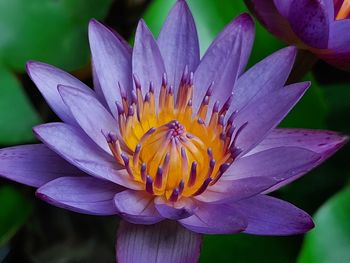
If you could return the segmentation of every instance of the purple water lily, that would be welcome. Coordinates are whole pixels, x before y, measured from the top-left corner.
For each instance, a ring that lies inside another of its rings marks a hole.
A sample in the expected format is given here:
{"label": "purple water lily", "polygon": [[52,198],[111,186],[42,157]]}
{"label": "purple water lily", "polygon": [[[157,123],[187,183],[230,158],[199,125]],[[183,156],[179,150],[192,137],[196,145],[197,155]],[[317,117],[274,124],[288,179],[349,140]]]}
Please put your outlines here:
{"label": "purple water lily", "polygon": [[350,0],[244,0],[247,4],[261,22],[269,31],[289,44],[297,45],[299,48],[308,50],[315,54],[316,56],[337,67],[346,70],[350,70],[350,10]]}
{"label": "purple water lily", "polygon": [[202,234],[229,234],[242,232],[259,235],[292,235],[306,232],[314,226],[310,215],[291,204],[267,195],[271,192],[298,178],[325,160],[345,143],[346,137],[333,132],[295,129],[281,129],[275,128],[309,87],[309,81],[284,86],[294,62],[296,51],[294,47],[285,48],[271,55],[243,73],[253,44],[254,25],[250,15],[242,14],[230,23],[219,35],[200,60],[196,27],[186,1],[178,0],[170,13],[156,41],[143,21],[138,24],[133,50],[119,35],[94,20],[89,23],[89,37],[93,63],[94,91],[72,76],[52,66],[38,62],[28,62],[27,67],[28,73],[52,108],[63,122],[38,125],[33,130],[42,143],[1,149],[0,154],[0,174],[9,179],[38,188],[36,195],[50,204],[77,212],[95,215],[119,215],[123,220],[119,227],[116,250],[118,262],[194,262],[198,259]]}

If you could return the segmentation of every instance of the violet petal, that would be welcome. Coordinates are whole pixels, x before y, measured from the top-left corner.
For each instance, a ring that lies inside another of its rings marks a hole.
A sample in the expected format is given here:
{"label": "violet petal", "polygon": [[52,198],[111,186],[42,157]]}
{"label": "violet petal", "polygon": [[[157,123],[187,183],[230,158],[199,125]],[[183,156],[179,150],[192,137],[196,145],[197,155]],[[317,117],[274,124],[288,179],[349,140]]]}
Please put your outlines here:
{"label": "violet petal", "polygon": [[186,1],[177,1],[176,3],[170,12],[164,24],[157,40],[160,51],[163,57],[169,85],[174,86],[174,94],[177,94],[178,87],[184,70],[187,65],[190,72],[194,72],[199,64],[200,59],[198,37],[195,23]]}
{"label": "violet petal", "polygon": [[119,226],[118,235],[116,246],[117,259],[119,263],[129,263],[133,262],[144,263],[161,263],[165,262],[170,263],[190,263],[197,262],[200,255],[200,251],[202,240],[202,236],[199,234],[191,232],[184,228],[176,222],[172,221],[166,221],[153,225],[137,225],[122,221]]}
{"label": "violet petal", "polygon": [[264,235],[281,236],[301,234],[306,232],[313,228],[314,224],[311,217],[307,213],[300,209],[289,203],[273,197],[262,195],[243,200],[233,205],[237,210],[245,215],[248,221],[248,225],[244,232],[249,234],[260,235]]}
{"label": "violet petal", "polygon": [[23,184],[35,187],[39,187],[59,177],[77,175],[75,176],[84,175],[84,173],[72,165],[67,162],[53,151],[43,144],[36,144],[32,145],[24,145],[0,149],[0,176]]}
{"label": "violet petal", "polygon": [[88,176],[89,177],[62,177],[54,180],[40,187],[36,192],[36,196],[45,201],[55,206],[76,212],[94,215],[112,215],[117,214],[117,209],[115,208],[113,199],[115,194],[123,190],[124,188],[107,181]]}
{"label": "violet petal", "polygon": [[146,225],[158,223],[164,219],[158,212],[154,204],[154,196],[150,195],[144,191],[125,190],[125,191],[119,193],[115,195],[114,199],[115,205],[118,211],[123,218],[124,219],[131,223],[138,224],[144,224]]}

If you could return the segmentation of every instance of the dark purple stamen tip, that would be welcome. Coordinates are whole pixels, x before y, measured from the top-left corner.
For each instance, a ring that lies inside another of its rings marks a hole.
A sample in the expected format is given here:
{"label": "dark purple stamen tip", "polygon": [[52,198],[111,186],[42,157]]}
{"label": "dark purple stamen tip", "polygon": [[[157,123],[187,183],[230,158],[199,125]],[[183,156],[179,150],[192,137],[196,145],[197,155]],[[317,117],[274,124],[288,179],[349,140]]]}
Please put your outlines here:
{"label": "dark purple stamen tip", "polygon": [[152,95],[154,92],[154,85],[153,81],[151,81],[149,87],[149,91]]}
{"label": "dark purple stamen tip", "polygon": [[160,167],[158,167],[155,180],[155,185],[157,188],[161,188],[162,187],[163,179],[163,169]]}
{"label": "dark purple stamen tip", "polygon": [[219,111],[219,101],[216,101],[214,104],[213,109],[213,113],[215,113]]}
{"label": "dark purple stamen tip", "polygon": [[187,105],[190,107],[192,107],[192,99],[189,100]]}
{"label": "dark purple stamen tip", "polygon": [[144,100],[145,102],[149,102],[150,100],[150,93],[146,93]]}
{"label": "dark purple stamen tip", "polygon": [[228,124],[232,124],[234,120],[237,115],[238,111],[234,111],[230,116],[227,122]]}
{"label": "dark purple stamen tip", "polygon": [[135,153],[136,154],[140,152],[141,148],[141,145],[139,144],[137,144],[135,148],[134,154]]}
{"label": "dark purple stamen tip", "polygon": [[191,71],[189,77],[188,82],[188,86],[193,86],[194,77],[194,73],[192,72]]}
{"label": "dark purple stamen tip", "polygon": [[118,102],[116,101],[115,103],[117,108],[118,114],[121,115],[125,113],[123,106]]}
{"label": "dark purple stamen tip", "polygon": [[133,116],[134,114],[134,109],[132,105],[130,105],[128,109],[128,116]]}
{"label": "dark purple stamen tip", "polygon": [[216,163],[215,159],[211,159],[209,163],[209,167],[211,170],[214,169]]}
{"label": "dark purple stamen tip", "polygon": [[153,182],[152,178],[148,175],[146,177],[146,191],[151,194],[154,194],[153,187]]}
{"label": "dark purple stamen tip", "polygon": [[198,118],[197,122],[201,125],[204,125],[205,123],[202,118]]}
{"label": "dark purple stamen tip", "polygon": [[202,104],[206,106],[207,105],[209,104],[209,96],[205,96],[203,100]]}
{"label": "dark purple stamen tip", "polygon": [[209,147],[207,150],[207,153],[210,158],[213,158],[213,153],[212,148]]}
{"label": "dark purple stamen tip", "polygon": [[214,82],[212,82],[209,86],[206,93],[206,96],[212,96]]}
{"label": "dark purple stamen tip", "polygon": [[203,183],[199,189],[192,195],[195,196],[202,194],[207,188],[210,183],[213,179],[210,177],[208,177]]}
{"label": "dark purple stamen tip", "polygon": [[144,163],[143,162],[140,168],[140,172],[142,181],[145,181],[146,179],[146,164]]}
{"label": "dark purple stamen tip", "polygon": [[168,93],[169,95],[173,95],[174,91],[173,85],[172,87],[171,85],[168,89]]}
{"label": "dark purple stamen tip", "polygon": [[137,101],[137,95],[135,90],[132,90],[131,95],[132,104],[133,103],[135,103],[136,105]]}
{"label": "dark purple stamen tip", "polygon": [[136,89],[141,89],[141,84],[139,79],[137,75],[135,74],[133,74],[133,78]]}
{"label": "dark purple stamen tip", "polygon": [[178,187],[179,191],[179,195],[181,195],[184,189],[184,185],[185,185],[183,180],[181,180]]}
{"label": "dark purple stamen tip", "polygon": [[220,115],[218,120],[218,124],[222,126],[224,125],[224,120],[225,116],[224,115]]}
{"label": "dark purple stamen tip", "polygon": [[221,132],[219,138],[220,136],[220,140],[225,141],[226,139],[226,134],[222,132],[222,134]]}
{"label": "dark purple stamen tip", "polygon": [[113,132],[106,132],[102,130],[101,131],[105,138],[108,144],[109,143],[115,143],[117,141],[117,137],[116,134],[111,133]]}
{"label": "dark purple stamen tip", "polygon": [[178,200],[179,194],[179,189],[177,188],[175,188],[172,193],[169,199],[169,201],[174,202],[176,202]]}
{"label": "dark purple stamen tip", "polygon": [[165,87],[167,86],[167,74],[165,73],[163,73],[162,80],[162,86]]}
{"label": "dark purple stamen tip", "polygon": [[124,164],[126,167],[129,166],[129,158],[125,153],[121,153],[121,157],[123,160]]}
{"label": "dark purple stamen tip", "polygon": [[195,160],[194,162],[192,162],[190,174],[188,182],[188,186],[190,187],[194,185],[195,181],[196,181],[197,163]]}

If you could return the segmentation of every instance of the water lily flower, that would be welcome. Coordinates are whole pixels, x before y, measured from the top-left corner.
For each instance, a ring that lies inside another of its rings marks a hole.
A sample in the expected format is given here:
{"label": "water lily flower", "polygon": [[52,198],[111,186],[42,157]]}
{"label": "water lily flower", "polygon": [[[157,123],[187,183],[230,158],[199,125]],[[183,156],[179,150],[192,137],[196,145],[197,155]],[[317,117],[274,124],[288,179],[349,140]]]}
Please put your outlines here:
{"label": "water lily flower", "polygon": [[296,129],[281,129],[275,128],[310,86],[309,81],[284,86],[295,60],[296,48],[289,47],[276,52],[243,73],[252,47],[254,36],[254,25],[250,15],[242,14],[230,23],[217,37],[201,59],[195,23],[186,2],[179,0],[173,7],[156,41],[142,19],[138,25],[133,49],[116,33],[94,20],[89,23],[89,38],[93,62],[94,90],[62,70],[40,62],[27,62],[28,73],[52,108],[62,121],[35,126],[34,132],[42,144],[27,145],[1,149],[0,154],[0,173],[3,177],[37,188],[36,196],[53,205],[73,211],[94,215],[118,215],[123,219],[119,226],[116,250],[118,262],[194,262],[198,259],[202,234],[229,234],[242,232],[259,235],[292,235],[306,232],[313,227],[313,221],[307,213],[289,203],[267,195],[271,192],[298,178],[325,160],[345,143],[346,137],[334,132]]}
{"label": "water lily flower", "polygon": [[345,70],[350,70],[350,10],[350,0],[244,0],[248,6],[260,21],[269,31],[289,44],[296,45],[301,49],[306,49],[330,64]]}

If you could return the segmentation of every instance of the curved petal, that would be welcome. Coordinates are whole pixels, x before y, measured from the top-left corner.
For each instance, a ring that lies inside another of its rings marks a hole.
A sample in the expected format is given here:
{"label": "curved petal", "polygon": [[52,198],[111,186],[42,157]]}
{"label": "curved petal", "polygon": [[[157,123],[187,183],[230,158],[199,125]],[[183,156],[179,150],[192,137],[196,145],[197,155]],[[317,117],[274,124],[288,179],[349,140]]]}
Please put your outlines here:
{"label": "curved petal", "polygon": [[[257,0],[244,0],[249,9],[257,18],[271,33],[280,38],[289,44],[298,44],[298,46],[301,44],[299,38],[295,34],[291,28],[288,21],[279,11],[276,7],[273,0],[263,0],[265,1]],[[279,2],[287,4],[293,0],[280,0]]]}
{"label": "curved petal", "polygon": [[294,0],[292,3],[293,8],[290,8],[289,12],[288,17],[291,27],[297,36],[306,44],[312,47],[317,48],[328,48],[329,31],[329,27],[332,20],[331,19],[334,14],[328,14],[328,10],[327,7],[323,1],[298,0]]}
{"label": "curved petal", "polygon": [[349,46],[350,37],[348,33],[350,29],[350,19],[345,19],[341,20],[337,20],[332,23],[330,27],[330,33],[328,49],[326,52],[323,50],[315,50],[314,52],[318,54],[318,56],[328,62],[328,63],[345,70],[350,70],[350,44]]}
{"label": "curved petal", "polygon": [[[116,101],[121,101],[122,97],[122,92],[126,92],[126,95],[130,93],[132,88],[131,59],[131,54],[129,49],[112,31],[95,20],[91,20],[89,24],[89,39],[92,57],[99,82],[105,98],[110,109],[114,116],[118,116],[115,104]],[[120,83],[123,91],[118,88]]]}
{"label": "curved petal", "polygon": [[282,16],[288,18],[288,13],[289,15],[290,8],[293,2],[293,0],[273,0],[274,3],[276,8]]}
{"label": "curved petal", "polygon": [[211,203],[219,203],[232,202],[244,199],[260,194],[264,191],[270,188],[278,183],[282,180],[281,178],[264,176],[252,176],[248,177],[235,179],[230,177],[231,180],[220,180],[214,185],[209,187],[204,193],[200,195],[195,197],[199,201]]}
{"label": "curved petal", "polygon": [[291,146],[280,146],[278,147],[272,148],[257,152],[253,154],[237,159],[233,163],[228,169],[225,174],[221,177],[220,181],[224,180],[236,180],[240,178],[246,178],[258,176],[275,178],[279,180],[284,180],[298,173],[308,171],[321,159],[321,155],[315,152],[302,148]]}
{"label": "curved petal", "polygon": [[33,61],[29,61],[26,65],[27,72],[32,80],[36,85],[43,96],[54,112],[65,122],[70,124],[74,124],[76,123],[72,115],[67,107],[63,102],[61,97],[58,92],[57,87],[59,85],[66,85],[74,87],[79,90],[87,93],[94,96],[92,90],[87,86],[83,83],[71,75],[64,71],[47,64]]}
{"label": "curved petal", "polygon": [[146,225],[158,223],[164,219],[158,212],[154,205],[154,196],[150,195],[144,191],[140,191],[126,190],[115,195],[114,199],[115,205],[122,218],[131,223],[138,224],[144,224]]}
{"label": "curved petal", "polygon": [[118,213],[116,208],[115,208],[113,199],[115,194],[123,190],[124,188],[110,182],[90,177],[61,177],[46,184],[39,188],[36,192],[37,197],[52,205],[79,213],[94,215],[113,215]]}
{"label": "curved petal", "polygon": [[159,214],[165,218],[176,220],[182,219],[190,216],[195,212],[193,211],[197,208],[197,204],[190,199],[188,198],[183,198],[179,200],[176,202],[171,202],[167,200],[163,197],[157,197],[154,202],[155,204],[156,209],[158,210]]}
{"label": "curved petal", "polygon": [[[261,152],[266,152],[267,150],[283,146],[292,148],[296,147],[300,147],[316,153],[321,157],[310,163],[308,169],[303,169],[294,172],[294,175],[270,188],[264,193],[268,193],[276,190],[303,176],[307,172],[326,160],[344,145],[348,142],[348,137],[329,131],[306,130],[300,129],[277,129],[272,132],[256,147],[247,154],[250,155],[255,155]],[[297,158],[303,157],[303,153]],[[241,159],[250,158],[249,157],[247,157]],[[303,162],[303,159],[299,160]]]}
{"label": "curved petal", "polygon": [[240,212],[244,214],[248,221],[248,225],[244,232],[249,234],[260,235],[266,235],[281,236],[301,234],[306,232],[313,228],[314,224],[311,217],[305,212],[291,204],[273,197],[262,195],[243,200],[233,205]]}
{"label": "curved petal", "polygon": [[0,149],[0,176],[23,184],[35,187],[39,187],[59,177],[75,175],[77,176],[84,175],[84,173],[72,165],[67,162],[53,151],[43,144],[36,144],[32,145],[24,145]]}
{"label": "curved petal", "polygon": [[247,226],[247,222],[244,216],[236,209],[231,206],[227,204],[216,204],[200,203],[194,214],[190,217],[183,219],[178,221],[185,227],[190,230],[198,233],[209,234],[229,234],[238,233],[244,231]]}
{"label": "curved petal", "polygon": [[150,226],[132,224],[122,221],[119,226],[117,243],[116,246],[117,259],[119,263],[129,263],[133,262],[144,263],[161,263],[165,262],[170,263],[190,263],[197,262],[200,255],[202,236],[187,230],[177,223],[170,221],[166,221]]}
{"label": "curved petal", "polygon": [[242,150],[242,155],[250,150],[263,140],[270,130],[274,129],[300,99],[310,85],[310,82],[304,82],[289,85],[272,92],[254,98],[236,115],[235,124],[239,133],[234,134],[235,138],[235,147]]}
{"label": "curved petal", "polygon": [[284,86],[284,85],[287,80],[293,66],[295,60],[297,49],[294,47],[288,47],[277,51],[253,66],[238,79],[233,91],[234,97],[230,108],[227,115],[228,115],[234,111],[239,111],[251,101],[256,96],[261,96],[266,95],[277,90]]}
{"label": "curved petal", "polygon": [[137,77],[140,82],[141,89],[144,96],[149,90],[150,84],[152,82],[155,88],[155,101],[158,102],[158,99],[163,76],[165,72],[165,68],[163,60],[158,46],[152,34],[143,20],[140,20],[136,31],[134,48],[132,56],[132,68],[133,74]]}
{"label": "curved petal", "polygon": [[186,2],[187,1],[177,1],[176,3],[170,12],[160,32],[157,42],[164,61],[166,71],[169,85],[174,86],[174,94],[177,94],[178,87],[184,70],[187,65],[190,72],[194,72],[199,64],[200,58],[198,37],[195,23],[190,10]]}
{"label": "curved petal", "polygon": [[206,93],[209,86],[214,83],[212,94],[210,99],[209,110],[215,102],[219,101],[222,106],[227,99],[228,94],[232,92],[234,86],[237,78],[240,72],[245,65],[249,56],[250,51],[254,34],[254,25],[251,17],[247,14],[242,14],[234,20],[221,32],[208,49],[194,74],[194,85],[193,108],[195,112],[199,109],[200,104]]}
{"label": "curved petal", "polygon": [[117,163],[113,157],[103,151],[82,132],[77,128],[68,125],[63,123],[51,123],[34,127],[34,131],[38,138],[54,151],[59,154],[63,158],[75,166],[87,173],[100,179],[104,179],[129,188],[136,189],[140,189],[141,186],[132,181],[125,170],[119,165]]}
{"label": "curved petal", "polygon": [[59,86],[58,89],[61,96],[64,102],[70,110],[76,121],[79,125],[94,142],[108,153],[111,153],[107,142],[105,137],[102,132],[118,132],[117,122],[112,116],[96,98],[88,94],[82,92],[74,88],[66,86]]}
{"label": "curved petal", "polygon": [[321,130],[299,129],[295,129],[279,128],[281,129],[276,129],[270,132],[264,140],[253,149],[246,155],[251,155],[268,149],[280,147],[298,147],[306,149],[320,154],[321,158],[319,162],[323,161],[329,157],[342,147],[348,140],[348,137],[339,133],[331,131]]}

